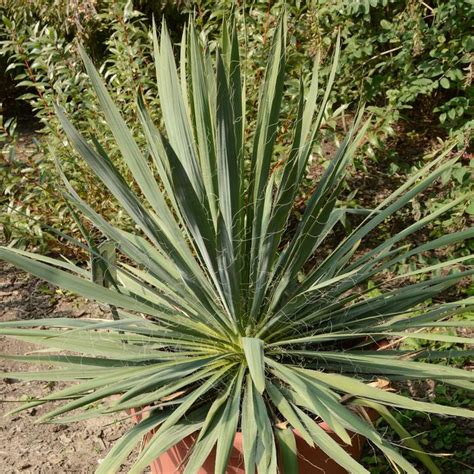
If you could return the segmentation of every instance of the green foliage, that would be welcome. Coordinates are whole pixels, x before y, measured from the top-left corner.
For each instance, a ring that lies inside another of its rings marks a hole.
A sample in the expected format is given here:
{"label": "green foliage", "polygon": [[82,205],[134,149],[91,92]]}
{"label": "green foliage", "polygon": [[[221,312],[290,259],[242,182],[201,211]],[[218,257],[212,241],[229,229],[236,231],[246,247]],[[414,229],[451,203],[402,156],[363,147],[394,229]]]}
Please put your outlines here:
{"label": "green foliage", "polygon": [[[0,114],[0,148],[6,155],[8,160],[13,160],[14,158],[15,144],[17,136],[16,132],[17,122],[14,117],[6,119]],[[0,102],[0,108],[2,108],[2,104]]]}
{"label": "green foliage", "polygon": [[[413,426],[419,427],[419,432],[415,434],[417,440],[423,449],[432,454],[441,472],[447,474],[452,473],[469,474],[474,460],[474,454],[470,434],[473,428],[472,422],[461,422],[457,419],[449,417],[427,416],[421,413],[407,410],[395,414],[398,421],[408,430],[413,432]],[[472,408],[472,396],[469,391],[450,388],[441,385],[436,385],[431,391],[430,400],[443,405],[453,405],[463,407]],[[383,460],[368,448],[367,448],[363,460],[370,469],[371,474],[386,474],[392,471]],[[416,464],[416,458],[412,455],[408,455]],[[381,421],[379,428],[384,430],[384,425]],[[426,386],[421,389],[426,390]]]}
{"label": "green foliage", "polygon": [[[437,465],[443,473],[452,473],[457,472],[465,474],[470,473],[474,458],[470,434],[474,428],[474,424],[450,417],[427,416],[419,412],[405,410],[394,414],[399,423],[415,436],[421,447],[433,455]],[[419,397],[444,405],[472,408],[473,404],[472,394],[467,390],[450,387],[443,385],[425,382],[420,384],[414,383],[402,386],[402,391],[407,395]],[[440,363],[460,367],[469,367],[473,352],[462,353],[463,348],[473,348],[451,341],[422,340],[409,338],[400,343],[401,350],[418,351],[427,354],[433,351],[444,351],[447,355],[454,351],[461,350],[459,356],[446,358],[438,361]],[[453,318],[453,327],[447,329],[435,328],[431,331],[457,336],[462,325],[471,326],[474,319],[472,311]],[[373,450],[366,449],[363,459],[374,473],[381,474],[391,472],[385,464]],[[385,424],[381,420],[378,427],[384,430]],[[473,331],[466,328],[463,332],[469,335]],[[413,432],[413,426],[417,428],[417,433]],[[416,461],[413,455],[408,456]]]}
{"label": "green foliage", "polygon": [[[62,21],[52,21],[46,16],[37,18],[37,10],[33,8],[23,10],[6,8],[14,17],[3,17],[3,32],[2,47],[9,60],[6,72],[12,74],[17,85],[25,92],[18,98],[29,102],[41,124],[44,138],[39,140],[40,152],[31,160],[15,160],[8,158],[0,170],[2,182],[6,183],[1,200],[3,209],[1,220],[4,236],[10,241],[22,247],[29,245],[38,245],[53,252],[60,250],[69,252],[62,238],[58,244],[57,237],[51,229],[78,235],[78,229],[63,198],[57,191],[60,180],[54,162],[59,157],[81,196],[93,196],[93,201],[112,222],[127,224],[127,219],[115,210],[113,202],[103,194],[103,190],[81,161],[69,149],[63,138],[60,125],[54,110],[55,103],[62,102],[79,128],[110,148],[111,159],[117,159],[118,151],[114,150],[110,132],[101,115],[96,98],[91,91],[89,80],[83,70],[77,46],[64,32],[64,28],[76,20],[74,16],[61,17]],[[108,80],[114,85],[115,92],[114,97],[123,109],[128,121],[132,126],[138,122],[135,101],[136,87],[140,88],[145,99],[152,105],[151,92],[157,90],[151,79],[151,66],[150,48],[140,15],[119,3],[112,2],[104,13],[93,17],[93,25],[102,18],[102,27],[106,18],[109,22],[111,33],[105,44],[109,51],[106,64]],[[79,38],[88,39],[86,27],[81,26]],[[42,5],[45,10],[50,9],[49,1]],[[36,215],[36,222],[32,225],[31,214]]]}
{"label": "green foliage", "polygon": [[[337,32],[341,32],[342,52],[335,90],[328,103],[328,111],[324,118],[324,138],[314,148],[313,164],[326,163],[328,142],[339,143],[355,112],[346,106],[363,100],[374,117],[355,162],[356,168],[370,173],[370,161],[376,161],[377,167],[398,178],[423,167],[438,149],[449,147],[454,140],[464,154],[460,163],[446,173],[442,191],[436,191],[413,202],[412,212],[407,212],[404,220],[415,220],[452,201],[474,193],[473,181],[468,178],[473,169],[468,149],[472,131],[472,69],[473,47],[469,32],[473,19],[472,1],[376,1],[344,2],[336,0],[320,0],[313,2],[294,2],[289,5],[289,79],[283,106],[283,124],[279,144],[286,145],[289,138],[285,133],[295,118],[290,106],[297,96],[299,77],[308,78],[312,65],[311,59],[319,52],[323,58],[330,54]],[[268,50],[268,41],[284,2],[250,2],[244,19],[240,19],[240,30],[245,32],[248,53],[245,62],[247,70],[258,77]],[[468,226],[473,207],[471,196],[425,230],[431,236],[440,236],[448,230],[454,232]],[[214,1],[201,1],[197,19],[207,31],[216,29],[233,2],[220,2],[217,9]],[[368,207],[363,200],[365,191],[349,180],[345,206]],[[256,102],[257,90],[250,84],[248,95],[248,109],[251,114]],[[453,108],[458,103],[463,106],[456,113],[455,120],[445,119],[443,113]],[[470,252],[464,244],[448,251],[459,256]],[[382,227],[378,236],[382,239],[391,236],[393,223],[388,223],[386,233]],[[319,73],[327,79],[328,70],[324,65]],[[311,177],[306,184],[309,190],[315,185]],[[444,137],[440,144],[436,140],[437,136]],[[454,180],[450,180],[449,173],[453,173]],[[350,216],[345,223],[350,226]],[[261,32],[262,23],[266,29]],[[402,265],[399,272],[407,267]]]}
{"label": "green foliage", "polygon": [[[44,126],[45,139],[41,141],[43,157],[37,157],[35,163],[43,171],[23,175],[8,160],[0,173],[9,190],[9,197],[2,196],[2,207],[9,205],[8,219],[0,218],[5,234],[17,244],[42,244],[50,226],[69,232],[77,232],[75,224],[56,192],[59,181],[53,157],[65,158],[67,171],[72,175],[89,176],[78,185],[80,196],[96,195],[95,202],[105,212],[112,216],[114,212],[112,203],[107,203],[92,176],[64,146],[53,110],[54,102],[65,103],[68,112],[78,119],[75,126],[86,133],[93,133],[100,142],[114,147],[79,61],[75,40],[79,38],[113,86],[112,93],[136,139],[140,141],[134,95],[136,87],[140,89],[150,110],[154,114],[156,91],[153,78],[149,38],[152,14],[159,20],[164,12],[172,26],[173,39],[177,42],[188,14],[194,15],[212,50],[234,2],[207,0],[172,2],[85,1],[78,9],[70,2],[48,0],[19,2],[7,0],[0,7],[2,22],[0,33],[3,60],[10,62],[6,74],[12,76],[23,93],[20,98],[30,103]],[[469,0],[427,2],[390,0],[347,2],[340,0],[318,0],[313,2],[294,2],[288,5],[288,64],[289,76],[284,92],[282,129],[277,141],[276,162],[291,139],[290,132],[295,116],[291,104],[298,96],[300,76],[307,82],[311,73],[313,58],[319,53],[323,59],[329,56],[338,31],[341,32],[343,53],[336,82],[337,93],[330,97],[324,119],[324,140],[315,145],[313,162],[317,164],[326,160],[325,143],[341,140],[355,112],[346,105],[364,100],[375,117],[356,160],[357,167],[363,168],[367,156],[390,168],[401,160],[407,162],[405,148],[386,156],[396,132],[405,134],[408,127],[399,128],[403,121],[422,123],[433,141],[435,135],[451,133],[461,145],[467,140],[472,123],[472,41],[469,32],[473,13]],[[238,34],[245,40],[246,55],[242,67],[253,79],[246,83],[246,108],[250,124],[254,122],[258,93],[258,80],[262,77],[271,37],[285,1],[267,2],[254,0],[237,9]],[[29,231],[29,218],[24,216],[33,210],[26,194],[35,189],[35,215],[41,215],[44,226],[42,236]],[[471,185],[465,180],[444,198],[444,202],[470,192]],[[472,203],[452,217],[456,222],[461,214],[465,220]],[[326,80],[330,70],[323,64],[319,73]],[[110,149],[111,158],[115,160],[117,153]],[[441,128],[432,126],[438,120]],[[54,245],[50,235],[47,244]],[[437,232],[443,232],[441,223]]]}
{"label": "green foliage", "polygon": [[[345,23],[343,27],[347,33],[348,67],[355,65],[356,60],[350,57],[359,58],[361,66],[361,77],[365,79],[361,85],[361,92],[369,101],[376,100],[379,96],[389,108],[400,111],[412,105],[421,96],[437,98],[443,110],[451,110],[452,105],[458,101],[467,105],[447,114],[451,120],[445,124],[453,128],[466,125],[472,118],[472,109],[469,105],[468,89],[470,80],[473,45],[467,33],[473,18],[472,5],[471,1],[441,1],[428,3],[391,1],[392,2],[379,2],[370,9],[359,9],[354,15],[354,19],[364,22],[368,31],[354,35],[355,24]],[[446,122],[446,116],[439,116],[442,123]]]}
{"label": "green foliage", "polygon": [[[44,345],[52,353],[12,358],[61,365],[56,371],[9,373],[15,378],[72,381],[76,384],[20,406],[15,412],[55,400],[63,402],[41,417],[41,421],[69,422],[125,410],[150,408],[150,415],[124,435],[101,463],[97,473],[115,472],[148,431],[154,430],[129,472],[141,473],[151,461],[193,432],[200,431],[187,461],[186,472],[196,472],[215,446],[216,452],[215,473],[224,474],[236,431],[242,431],[246,472],[278,473],[277,440],[287,468],[295,469],[295,446],[291,430],[298,430],[310,445],[315,444],[349,472],[369,473],[314,421],[324,421],[344,444],[351,443],[351,431],[362,435],[381,451],[396,472],[419,472],[390,439],[380,434],[364,414],[364,407],[378,411],[398,433],[405,433],[391,414],[392,407],[446,416],[474,418],[474,412],[465,407],[425,402],[389,391],[376,382],[382,377],[393,382],[429,380],[472,391],[474,376],[469,370],[431,362],[467,355],[464,349],[414,351],[401,348],[374,350],[387,339],[413,339],[466,345],[470,339],[447,331],[453,326],[473,327],[468,322],[452,320],[472,307],[472,297],[449,303],[427,303],[474,273],[469,255],[422,267],[392,278],[389,286],[377,282],[398,264],[474,237],[474,229],[445,234],[407,248],[403,241],[455,207],[463,198],[436,209],[360,254],[356,251],[372,232],[434,184],[460,160],[449,148],[412,174],[373,209],[364,209],[361,221],[334,246],[327,245],[335,226],[348,211],[338,206],[347,170],[369,126],[362,107],[308,199],[300,220],[289,234],[293,204],[304,182],[308,163],[323,124],[340,57],[340,42],[336,41],[328,76],[322,88],[320,61],[316,58],[308,85],[301,81],[289,138],[278,139],[284,94],[287,47],[287,18],[283,13],[274,32],[255,110],[246,115],[246,82],[235,24],[226,24],[219,45],[204,42],[192,22],[185,28],[177,66],[171,39],[164,24],[159,37],[153,30],[153,55],[157,74],[160,120],[152,118],[139,89],[135,107],[143,135],[135,141],[137,123],[128,126],[85,50],[78,49],[111,137],[102,146],[92,138],[96,123],[89,124],[87,137],[72,123],[84,120],[57,105],[56,114],[68,140],[134,226],[133,233],[120,228],[80,197],[63,159],[57,159],[65,199],[77,212],[75,222],[85,236],[79,244],[94,256],[90,270],[67,261],[1,246],[0,258],[58,286],[110,306],[114,320],[49,319],[0,322],[0,334]],[[85,219],[106,242],[100,245],[80,220]],[[425,453],[416,454],[425,467],[434,465]],[[407,448],[419,447],[414,440],[406,441]],[[282,159],[279,169],[274,167],[275,155]],[[424,278],[414,283],[408,279],[417,274]],[[128,80],[119,90],[131,90]],[[74,349],[73,355],[54,352]]]}
{"label": "green foliage", "polygon": [[[424,2],[395,0],[346,2],[337,0],[317,0],[313,2],[295,2],[288,6],[289,18],[289,48],[292,64],[299,65],[289,86],[294,98],[297,94],[297,77],[310,73],[311,63],[310,58],[320,49],[324,55],[333,43],[337,32],[341,32],[344,52],[337,81],[337,95],[333,101],[339,105],[351,103],[362,98],[380,121],[373,139],[382,138],[394,133],[392,126],[402,116],[418,115],[412,107],[428,102],[444,126],[453,130],[468,129],[472,124],[472,66],[473,42],[469,33],[473,18],[472,4],[469,0]],[[249,56],[246,60],[257,75],[262,68],[269,36],[275,27],[275,19],[285,2],[272,2],[270,7],[267,2],[254,1],[247,4],[245,23],[241,19],[240,28],[245,29]],[[200,6],[196,10],[201,27],[214,32],[231,7],[231,1],[217,3],[211,0],[194,2]],[[265,28],[263,35],[258,26],[263,24]]]}

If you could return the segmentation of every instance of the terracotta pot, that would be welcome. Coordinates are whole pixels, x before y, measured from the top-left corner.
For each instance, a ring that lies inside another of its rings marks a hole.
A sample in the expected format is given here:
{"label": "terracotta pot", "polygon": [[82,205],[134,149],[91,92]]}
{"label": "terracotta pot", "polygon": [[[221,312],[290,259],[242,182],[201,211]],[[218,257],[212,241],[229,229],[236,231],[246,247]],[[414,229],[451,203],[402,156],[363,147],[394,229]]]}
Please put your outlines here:
{"label": "terracotta pot", "polygon": [[[298,454],[299,470],[300,474],[315,474],[319,473],[332,474],[345,474],[347,471],[330,458],[320,449],[316,447],[310,447],[299,434],[295,431]],[[184,467],[190,451],[199,433],[194,433],[186,438],[162,455],[150,465],[152,474],[182,474],[184,471]],[[242,440],[242,433],[237,433],[234,441],[234,445],[229,458],[226,474],[245,474],[244,467]],[[362,448],[365,440],[360,435],[352,434],[352,446],[343,444],[339,439],[329,428],[326,423],[319,423],[320,427],[341,444],[347,452],[356,459],[360,458]],[[201,468],[198,472],[200,474],[214,474],[215,450],[213,450]]]}

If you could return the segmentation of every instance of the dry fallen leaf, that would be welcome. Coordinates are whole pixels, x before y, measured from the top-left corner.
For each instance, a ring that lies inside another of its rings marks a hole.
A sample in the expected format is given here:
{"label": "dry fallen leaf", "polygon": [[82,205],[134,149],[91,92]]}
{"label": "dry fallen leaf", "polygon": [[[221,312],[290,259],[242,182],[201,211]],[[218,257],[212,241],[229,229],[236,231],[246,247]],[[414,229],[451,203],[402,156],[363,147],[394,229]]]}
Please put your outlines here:
{"label": "dry fallen leaf", "polygon": [[390,387],[390,381],[385,379],[381,379],[379,378],[374,381],[375,382],[368,383],[369,386],[380,389],[388,391],[394,391],[394,389]]}

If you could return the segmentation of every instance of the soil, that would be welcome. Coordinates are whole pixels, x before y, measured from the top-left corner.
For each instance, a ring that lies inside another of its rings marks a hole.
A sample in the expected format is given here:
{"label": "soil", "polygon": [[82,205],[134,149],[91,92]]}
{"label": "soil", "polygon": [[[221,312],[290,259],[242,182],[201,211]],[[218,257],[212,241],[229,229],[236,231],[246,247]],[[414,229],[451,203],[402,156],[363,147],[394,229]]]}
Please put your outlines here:
{"label": "soil", "polygon": [[[27,473],[36,474],[93,473],[101,459],[103,459],[113,444],[131,425],[131,421],[118,421],[118,417],[106,417],[79,422],[68,426],[59,424],[35,424],[36,417],[47,411],[44,407],[30,410],[9,416],[4,416],[19,405],[18,401],[28,396],[36,397],[64,387],[66,384],[54,384],[34,381],[26,382],[8,376],[8,372],[28,370],[41,370],[48,367],[10,361],[0,360],[0,369],[3,379],[0,385],[0,474]],[[0,321],[52,317],[96,317],[105,315],[99,306],[82,299],[63,294],[49,285],[4,263],[0,263]],[[0,337],[0,353],[22,355],[40,348],[29,343]],[[122,472],[128,472],[130,461],[122,467]]]}

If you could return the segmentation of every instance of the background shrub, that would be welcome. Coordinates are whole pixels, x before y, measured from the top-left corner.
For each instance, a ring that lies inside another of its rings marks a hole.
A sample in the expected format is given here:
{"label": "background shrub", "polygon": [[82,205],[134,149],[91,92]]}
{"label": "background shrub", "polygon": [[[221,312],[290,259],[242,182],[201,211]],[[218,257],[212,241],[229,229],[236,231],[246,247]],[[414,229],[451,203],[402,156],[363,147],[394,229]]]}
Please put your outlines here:
{"label": "background shrub", "polygon": [[[80,194],[91,196],[97,208],[115,223],[129,226],[80,160],[67,147],[54,112],[54,103],[59,102],[65,107],[80,131],[94,130],[94,137],[119,164],[119,155],[99,111],[78,55],[76,41],[83,43],[109,83],[111,92],[138,140],[142,140],[136,115],[135,99],[137,88],[159,121],[150,37],[152,16],[159,20],[165,15],[176,42],[180,41],[182,28],[189,14],[193,15],[211,40],[220,34],[222,23],[234,8],[240,30],[248,46],[244,63],[248,73],[262,75],[270,37],[284,1],[247,1],[245,14],[232,0],[165,1],[80,0],[5,0],[0,8],[2,23],[0,27],[2,81],[11,85],[3,91],[3,117],[0,126],[4,155],[0,176],[3,183],[1,223],[5,239],[19,246],[41,246],[51,252],[66,251],[64,240],[50,233],[49,226],[77,236],[77,226],[60,194],[54,158],[60,159]],[[309,76],[315,54],[330,56],[336,36],[341,32],[343,51],[338,76],[326,117],[323,136],[313,158],[308,187],[312,187],[318,173],[340,132],[344,132],[359,102],[365,101],[374,120],[356,163],[361,172],[381,171],[385,174],[384,186],[401,178],[414,167],[419,167],[429,152],[456,140],[460,149],[466,149],[472,127],[472,81],[473,41],[469,31],[474,15],[470,0],[401,1],[397,0],[315,0],[311,2],[292,2],[289,11],[290,71],[300,71],[297,77],[289,77],[282,111],[288,125],[294,120],[299,79]],[[412,219],[430,209],[469,192],[471,156],[466,151],[460,164],[445,177],[445,190],[413,204]],[[40,135],[35,154],[15,159],[14,152],[18,131],[25,130],[25,119],[16,127],[18,103],[29,105],[37,122],[33,123]],[[345,206],[369,206],[373,204],[372,184],[359,179],[356,172],[347,189]],[[462,227],[474,210],[474,204],[467,200],[430,231],[439,233],[441,227]],[[258,97],[257,81],[247,81],[247,112],[252,117]],[[284,153],[286,122],[278,151]],[[323,66],[322,76],[328,73]]]}

